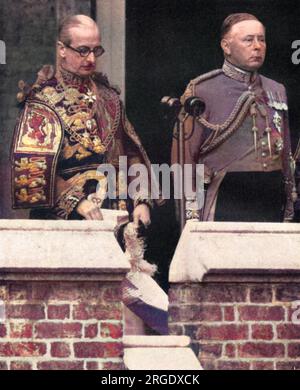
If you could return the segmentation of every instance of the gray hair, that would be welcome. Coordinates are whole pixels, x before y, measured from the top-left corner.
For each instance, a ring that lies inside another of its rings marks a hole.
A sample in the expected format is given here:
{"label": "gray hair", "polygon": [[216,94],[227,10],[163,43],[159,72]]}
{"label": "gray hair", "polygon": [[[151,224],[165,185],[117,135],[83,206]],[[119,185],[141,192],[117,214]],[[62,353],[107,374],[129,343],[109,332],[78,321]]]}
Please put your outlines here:
{"label": "gray hair", "polygon": [[70,29],[75,28],[81,26],[90,26],[92,25],[97,27],[97,25],[95,21],[91,18],[85,15],[73,15],[65,18],[60,22],[58,30],[58,39],[65,44],[70,45],[71,43]]}

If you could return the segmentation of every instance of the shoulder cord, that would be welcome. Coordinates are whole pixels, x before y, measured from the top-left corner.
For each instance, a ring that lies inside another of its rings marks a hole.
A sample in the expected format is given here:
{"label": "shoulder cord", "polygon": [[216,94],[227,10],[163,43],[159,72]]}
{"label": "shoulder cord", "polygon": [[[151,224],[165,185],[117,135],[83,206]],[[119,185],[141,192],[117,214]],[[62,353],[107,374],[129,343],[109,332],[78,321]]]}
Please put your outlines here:
{"label": "shoulder cord", "polygon": [[218,146],[223,142],[230,137],[232,133],[236,130],[244,119],[248,112],[250,107],[255,100],[255,96],[252,92],[246,91],[241,95],[236,104],[232,112],[226,121],[221,125],[215,125],[210,123],[201,117],[197,118],[198,122],[208,129],[213,130],[213,132],[203,144],[200,150],[199,155],[203,155],[209,152]]}

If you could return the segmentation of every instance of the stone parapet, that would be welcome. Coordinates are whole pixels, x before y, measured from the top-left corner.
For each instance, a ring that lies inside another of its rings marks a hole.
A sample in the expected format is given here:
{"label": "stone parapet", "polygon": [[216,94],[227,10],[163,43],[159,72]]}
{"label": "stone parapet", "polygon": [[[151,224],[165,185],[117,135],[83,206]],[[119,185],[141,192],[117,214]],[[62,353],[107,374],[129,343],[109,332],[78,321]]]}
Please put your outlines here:
{"label": "stone parapet", "polygon": [[123,340],[124,318],[121,288],[121,282],[130,268],[129,264],[114,236],[114,228],[118,219],[125,217],[124,213],[112,212],[110,220],[97,222],[83,221],[0,221],[0,369],[73,369],[77,370],[90,369],[124,369],[123,356]]}
{"label": "stone parapet", "polygon": [[175,253],[170,271],[171,287],[169,293],[169,330],[172,335],[186,335],[190,337],[192,347],[204,369],[300,369],[300,285],[299,281],[300,261],[300,226],[295,224],[264,224],[192,223],[187,224]]}

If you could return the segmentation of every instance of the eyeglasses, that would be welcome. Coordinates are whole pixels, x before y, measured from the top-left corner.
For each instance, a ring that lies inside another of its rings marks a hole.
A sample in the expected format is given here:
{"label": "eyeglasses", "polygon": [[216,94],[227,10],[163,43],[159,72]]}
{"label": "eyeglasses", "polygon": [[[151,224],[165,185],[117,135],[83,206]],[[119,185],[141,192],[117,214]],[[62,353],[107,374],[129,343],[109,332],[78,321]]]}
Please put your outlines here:
{"label": "eyeglasses", "polygon": [[64,44],[66,47],[80,54],[81,57],[88,57],[90,53],[94,53],[95,57],[99,57],[103,55],[105,51],[105,50],[102,46],[98,46],[93,49],[90,48],[86,46],[82,46],[77,48],[73,48],[72,46],[65,44]]}

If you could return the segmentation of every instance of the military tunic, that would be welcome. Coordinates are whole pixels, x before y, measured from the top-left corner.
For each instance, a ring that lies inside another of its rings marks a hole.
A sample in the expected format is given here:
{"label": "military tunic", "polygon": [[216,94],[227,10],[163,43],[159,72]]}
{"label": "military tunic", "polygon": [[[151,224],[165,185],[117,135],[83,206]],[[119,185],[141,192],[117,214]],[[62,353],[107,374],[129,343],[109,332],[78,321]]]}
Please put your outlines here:
{"label": "military tunic", "polygon": [[[293,216],[293,202],[294,182],[291,167],[292,162],[287,111],[287,100],[284,86],[257,73],[246,72],[225,61],[223,68],[198,77],[190,83],[182,99],[192,96],[199,97],[206,105],[205,112],[194,121],[190,116],[185,123],[186,140],[185,145],[185,162],[192,164],[204,164],[206,179],[209,184],[206,193],[205,205],[201,213],[203,220],[238,221],[270,221],[291,220]],[[173,162],[178,161],[177,148],[177,140],[173,142],[172,157]]]}

